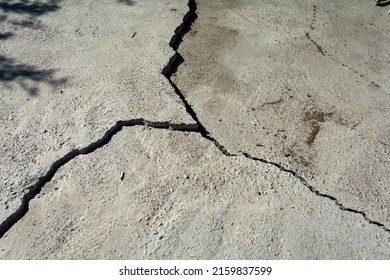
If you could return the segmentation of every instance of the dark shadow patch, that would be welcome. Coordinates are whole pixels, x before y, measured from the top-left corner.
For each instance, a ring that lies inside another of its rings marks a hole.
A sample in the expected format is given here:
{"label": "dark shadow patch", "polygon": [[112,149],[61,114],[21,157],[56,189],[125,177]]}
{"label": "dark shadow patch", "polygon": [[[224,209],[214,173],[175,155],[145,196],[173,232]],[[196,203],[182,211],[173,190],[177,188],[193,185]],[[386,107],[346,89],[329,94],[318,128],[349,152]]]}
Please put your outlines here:
{"label": "dark shadow patch", "polygon": [[131,6],[135,5],[136,1],[130,0],[117,0],[118,3],[124,4],[130,6]]}
{"label": "dark shadow patch", "polygon": [[[2,55],[0,55],[0,81],[4,86],[11,87],[16,84],[26,91],[30,96],[37,96],[39,93],[39,84],[46,84],[55,87],[66,82],[67,78],[59,79],[53,79],[56,70],[52,69],[42,69],[36,66],[17,62],[15,59]],[[0,22],[4,21],[12,25],[23,28],[38,29],[44,27],[38,18],[43,15],[57,11],[61,8],[59,4],[62,0],[46,0],[42,1],[32,0],[28,0],[10,1],[0,0],[0,12],[3,12],[0,16]],[[6,40],[17,35],[11,32],[7,32],[3,33],[0,33],[0,40]]]}
{"label": "dark shadow patch", "polygon": [[10,32],[5,32],[7,33],[0,33],[0,40],[4,40],[9,39],[9,38],[14,36],[14,34]]}
{"label": "dark shadow patch", "polygon": [[37,87],[40,83],[44,83],[54,87],[64,84],[67,80],[66,78],[60,79],[54,79],[52,78],[56,71],[57,70],[51,69],[39,69],[38,67],[21,63],[17,63],[14,59],[10,58],[0,55],[0,82],[1,82],[8,86],[12,83],[16,83],[24,89],[29,94],[33,96],[38,95],[38,87]]}
{"label": "dark shadow patch", "polygon": [[[60,4],[61,0],[52,0],[44,2],[27,0],[15,1],[17,2],[6,1],[2,0],[4,1],[0,1],[0,9],[4,14],[0,16],[0,21],[8,20],[10,24],[24,28],[32,28],[36,29],[42,27],[41,23],[38,19],[38,17],[51,12],[54,12],[60,9]],[[12,14],[20,16],[25,18],[10,20],[7,14]]]}
{"label": "dark shadow patch", "polygon": [[10,1],[4,1],[4,0],[0,2],[0,8],[3,12],[7,13],[26,14],[34,16],[39,16],[47,13],[56,11],[60,8],[59,3],[62,1],[58,0],[52,0],[45,2],[23,0],[19,2],[14,3],[10,3]]}

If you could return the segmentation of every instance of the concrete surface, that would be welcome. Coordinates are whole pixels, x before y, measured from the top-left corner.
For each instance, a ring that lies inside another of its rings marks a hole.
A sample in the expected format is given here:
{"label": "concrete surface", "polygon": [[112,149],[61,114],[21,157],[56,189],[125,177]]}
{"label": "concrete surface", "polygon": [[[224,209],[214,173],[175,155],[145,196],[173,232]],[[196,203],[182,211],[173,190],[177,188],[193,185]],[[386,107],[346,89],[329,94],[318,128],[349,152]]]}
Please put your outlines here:
{"label": "concrete surface", "polygon": [[[322,259],[332,258],[343,259],[390,258],[390,234],[369,224],[359,215],[341,211],[331,201],[315,195],[293,176],[273,166],[250,160],[242,156],[225,158],[214,145],[197,134],[176,132],[147,130],[140,128],[126,128],[107,145],[88,156],[81,156],[72,161],[58,172],[51,182],[47,184],[37,199],[32,201],[29,214],[7,233],[0,241],[0,258],[77,259],[161,259],[205,259],[275,259],[279,258]],[[121,182],[122,171],[125,175]]]}
{"label": "concrete surface", "polygon": [[[264,1],[202,0],[190,1],[192,11],[198,18],[185,17],[188,1],[84,1],[64,0],[60,1],[0,1],[0,118],[1,122],[0,201],[0,259],[211,259],[390,259],[389,179],[390,127],[389,34],[390,18],[385,7],[374,7],[370,1]],[[184,60],[172,77],[160,74],[175,54],[169,44],[175,30],[180,53]],[[183,22],[183,16],[185,33],[176,28]]]}
{"label": "concrete surface", "polygon": [[370,217],[390,227],[390,178],[388,174],[390,167],[390,83],[389,74],[390,18],[386,13],[386,7],[374,7],[370,1],[262,1],[216,1],[198,1],[198,19],[179,50],[186,62],[180,69],[174,80],[196,112],[199,119],[212,135],[232,153],[243,152],[274,162],[298,173],[318,190],[338,198],[345,206],[366,212]]}
{"label": "concrete surface", "polygon": [[[143,118],[154,121],[193,122],[182,107],[180,101],[166,79],[159,73],[173,54],[168,44],[174,30],[182,21],[182,16],[187,10],[186,4],[181,1],[141,1],[131,5],[113,0],[101,1],[58,1],[48,6],[40,3],[50,3],[54,1],[29,1],[36,4],[39,13],[32,13],[29,4],[16,5],[17,1],[0,1],[0,10],[2,18],[1,27],[2,33],[12,33],[11,37],[1,41],[1,55],[0,59],[1,73],[0,87],[1,101],[1,146],[0,181],[2,185],[0,199],[0,220],[3,220],[19,206],[19,199],[29,185],[34,184],[40,176],[46,174],[53,162],[75,148],[83,147],[103,136],[106,130],[120,120]],[[26,26],[22,24],[25,20],[32,23]]]}

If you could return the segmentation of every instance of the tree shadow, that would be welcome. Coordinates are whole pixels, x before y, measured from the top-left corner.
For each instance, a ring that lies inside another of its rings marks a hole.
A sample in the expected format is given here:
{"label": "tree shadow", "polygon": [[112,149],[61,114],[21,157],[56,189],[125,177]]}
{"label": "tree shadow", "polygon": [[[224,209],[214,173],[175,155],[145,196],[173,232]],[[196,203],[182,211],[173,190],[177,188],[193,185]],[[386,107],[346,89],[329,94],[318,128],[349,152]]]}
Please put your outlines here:
{"label": "tree shadow", "polygon": [[33,16],[39,16],[47,13],[56,11],[60,8],[59,4],[62,0],[50,0],[46,2],[33,1],[27,0],[22,0],[18,2],[14,3],[10,3],[10,1],[1,0],[0,3],[0,8],[3,12],[8,13],[27,14]]}
{"label": "tree shadow", "polygon": [[[66,82],[67,78],[57,79],[53,78],[57,70],[51,69],[42,69],[37,66],[20,63],[14,59],[0,54],[0,83],[6,87],[11,89],[14,85],[18,85],[23,89],[31,96],[37,96],[38,94],[39,86],[43,84],[49,85],[54,88]],[[12,25],[24,28],[40,28],[44,27],[41,23],[38,18],[43,15],[57,11],[60,9],[60,4],[61,0],[48,0],[44,1],[32,0],[28,0],[10,1],[0,0],[0,22],[6,22]],[[16,36],[13,29],[12,32],[0,32],[0,42]]]}
{"label": "tree shadow", "polygon": [[43,26],[40,21],[33,18],[34,17],[29,17],[29,18],[21,20],[10,20],[9,23],[11,23],[13,25],[18,26],[24,28],[38,29],[43,27]]}
{"label": "tree shadow", "polygon": [[4,33],[0,33],[0,42],[1,40],[5,40],[9,39],[9,38],[14,36],[14,34],[10,32],[6,32]]}
{"label": "tree shadow", "polygon": [[137,1],[129,0],[117,0],[118,3],[121,3],[126,5],[133,6],[136,2]]}
{"label": "tree shadow", "polygon": [[67,82],[67,78],[55,79],[53,77],[56,71],[57,70],[51,69],[40,69],[36,66],[18,63],[14,59],[10,58],[0,55],[0,82],[8,87],[12,87],[12,83],[15,82],[18,84],[32,96],[38,96],[38,86],[41,82],[49,85],[53,87],[56,87]]}
{"label": "tree shadow", "polygon": [[[39,17],[50,12],[54,12],[60,9],[60,4],[61,0],[47,0],[46,2],[29,0],[21,0],[16,2],[0,0],[0,10],[3,14],[0,17],[0,22],[6,20],[10,23],[17,26],[24,28],[38,28],[43,27],[37,17]],[[25,17],[21,19],[8,19],[10,14]]]}

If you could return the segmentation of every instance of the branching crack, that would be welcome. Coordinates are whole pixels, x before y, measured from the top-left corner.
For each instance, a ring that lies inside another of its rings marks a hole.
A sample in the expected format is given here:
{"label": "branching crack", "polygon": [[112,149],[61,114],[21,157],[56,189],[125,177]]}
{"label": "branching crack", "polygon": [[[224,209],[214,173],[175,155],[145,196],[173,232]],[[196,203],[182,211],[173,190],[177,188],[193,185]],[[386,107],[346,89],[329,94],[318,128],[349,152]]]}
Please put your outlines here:
{"label": "branching crack", "polygon": [[[368,223],[375,225],[390,233],[390,229],[383,224],[369,218],[365,212],[346,207],[336,198],[330,195],[318,191],[301,176],[294,171],[286,168],[280,164],[260,158],[255,157],[245,152],[234,154],[230,152],[214,138],[210,134],[199,120],[196,113],[192,108],[181,91],[171,79],[176,72],[178,67],[185,61],[178,51],[177,51],[186,33],[190,32],[192,24],[197,18],[196,10],[197,6],[195,0],[189,0],[189,12],[184,16],[182,24],[175,30],[175,33],[170,42],[170,46],[174,49],[175,53],[161,72],[168,80],[181,100],[187,112],[196,123],[190,124],[181,123],[177,124],[168,122],[154,122],[148,121],[142,118],[122,121],[117,121],[116,124],[106,131],[103,137],[83,148],[73,150],[54,162],[48,172],[44,176],[39,178],[37,183],[29,187],[27,192],[22,199],[21,206],[3,222],[0,225],[0,239],[21,219],[26,215],[29,209],[30,201],[36,197],[41,191],[45,184],[51,181],[59,169],[80,155],[85,155],[90,154],[101,148],[109,143],[114,135],[121,131],[123,127],[143,126],[151,128],[185,132],[193,132],[198,133],[204,138],[212,142],[225,156],[232,157],[243,156],[250,160],[274,166],[283,172],[289,173],[297,179],[315,195],[331,200],[341,210],[361,215]],[[306,37],[315,45],[323,55],[327,55],[318,44],[310,38],[310,34],[307,32]]]}
{"label": "branching crack", "polygon": [[[185,34],[189,32],[193,23],[197,18],[196,10],[197,6],[195,0],[189,0],[189,12],[184,16],[182,24],[176,29],[175,33],[170,42],[170,46],[174,49],[175,55],[170,60],[166,67],[163,69],[162,73],[168,80],[183,103],[186,109],[198,126],[200,134],[205,138],[210,141],[226,156],[233,157],[238,156],[238,154],[234,154],[230,152],[214,138],[210,134],[205,127],[199,120],[196,113],[186,99],[184,95],[171,79],[172,75],[174,75],[179,67],[184,61],[184,59],[177,50],[179,47]],[[305,179],[294,171],[288,169],[277,163],[263,159],[254,157],[247,153],[242,152],[242,155],[249,159],[271,165],[275,166],[281,171],[289,173],[296,178],[314,194],[318,196],[332,200],[340,210],[362,215],[361,216],[369,223],[378,226],[390,234],[390,229],[383,224],[369,218],[365,212],[346,207],[336,198],[330,195],[322,193],[309,184]],[[358,72],[350,68],[327,54],[320,45],[315,42],[310,36],[310,33],[306,33],[306,37],[315,45],[321,54],[339,63],[353,72],[358,73]],[[314,26],[316,14],[316,6],[313,7],[314,15],[313,20],[309,27],[314,31]],[[376,85],[373,81],[372,84]],[[363,75],[359,75],[363,78]]]}

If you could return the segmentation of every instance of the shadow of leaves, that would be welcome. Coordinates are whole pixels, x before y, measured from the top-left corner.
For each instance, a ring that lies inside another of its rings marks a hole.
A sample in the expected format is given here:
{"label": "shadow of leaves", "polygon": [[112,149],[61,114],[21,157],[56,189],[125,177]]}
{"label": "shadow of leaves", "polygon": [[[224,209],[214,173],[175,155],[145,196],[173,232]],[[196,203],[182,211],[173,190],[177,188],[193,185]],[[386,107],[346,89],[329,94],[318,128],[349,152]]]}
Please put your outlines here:
{"label": "shadow of leaves", "polygon": [[18,63],[13,59],[0,55],[0,81],[6,85],[10,86],[12,82],[16,82],[18,84],[31,95],[34,96],[38,95],[38,89],[37,85],[40,83],[44,83],[49,85],[53,87],[56,87],[67,82],[67,78],[57,79],[53,79],[53,75],[55,74],[56,70],[52,69],[39,69],[38,67],[30,65]]}
{"label": "shadow of leaves", "polygon": [[14,36],[14,34],[10,32],[6,32],[4,33],[0,33],[0,40],[4,40],[8,39],[13,36]]}
{"label": "shadow of leaves", "polygon": [[18,2],[6,1],[0,1],[0,8],[3,12],[8,13],[27,14],[33,16],[39,16],[49,12],[54,12],[60,8],[59,4],[60,0],[51,0],[46,2],[36,1],[23,0]]}
{"label": "shadow of leaves", "polygon": [[118,3],[121,3],[126,5],[133,6],[136,2],[132,0],[117,0]]}

